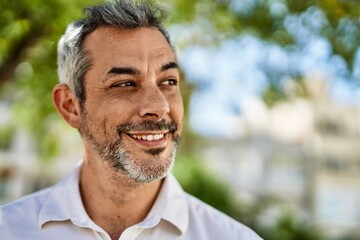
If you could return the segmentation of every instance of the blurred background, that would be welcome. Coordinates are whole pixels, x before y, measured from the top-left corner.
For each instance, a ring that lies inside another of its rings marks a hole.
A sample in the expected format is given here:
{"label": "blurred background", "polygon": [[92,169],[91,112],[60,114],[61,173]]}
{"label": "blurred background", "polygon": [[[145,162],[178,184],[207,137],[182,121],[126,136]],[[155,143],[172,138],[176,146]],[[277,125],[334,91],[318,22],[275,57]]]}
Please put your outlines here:
{"label": "blurred background", "polygon": [[[356,0],[161,0],[162,5],[169,11],[167,26],[176,48],[183,75],[182,88],[186,113],[185,128],[174,171],[184,189],[257,231],[266,240],[299,240],[314,239],[355,240],[360,238],[360,3]],[[66,125],[53,109],[50,92],[57,82],[56,59],[56,44],[69,22],[82,17],[82,7],[100,2],[87,0],[14,0],[0,2],[0,204],[55,183],[69,172],[81,158],[82,146],[78,132]]]}

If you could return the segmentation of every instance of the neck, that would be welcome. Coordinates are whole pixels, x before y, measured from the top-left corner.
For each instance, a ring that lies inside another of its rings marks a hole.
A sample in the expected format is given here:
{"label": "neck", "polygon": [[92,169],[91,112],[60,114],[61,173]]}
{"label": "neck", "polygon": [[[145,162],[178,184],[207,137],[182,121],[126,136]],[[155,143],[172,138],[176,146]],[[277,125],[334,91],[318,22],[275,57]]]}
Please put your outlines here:
{"label": "neck", "polygon": [[161,185],[161,181],[149,183],[140,183],[130,179],[120,171],[115,171],[108,165],[101,160],[94,160],[92,161],[84,161],[80,174],[80,190],[85,209],[92,220],[106,231],[110,235],[112,239],[118,239],[125,229],[143,220],[149,212],[155,200]]}

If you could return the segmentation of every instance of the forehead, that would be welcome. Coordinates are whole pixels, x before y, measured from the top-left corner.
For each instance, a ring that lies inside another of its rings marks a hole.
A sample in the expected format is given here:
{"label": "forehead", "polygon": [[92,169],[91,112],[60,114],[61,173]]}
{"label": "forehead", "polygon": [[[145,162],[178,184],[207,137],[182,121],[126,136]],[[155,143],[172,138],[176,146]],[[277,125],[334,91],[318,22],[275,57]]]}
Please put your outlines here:
{"label": "forehead", "polygon": [[92,59],[93,63],[101,62],[101,63],[106,65],[121,64],[125,64],[128,62],[136,61],[164,59],[166,61],[171,60],[175,60],[175,56],[173,50],[161,32],[155,28],[141,28],[134,30],[125,30],[113,27],[103,26],[98,28],[87,36],[85,39],[84,44],[85,51],[89,54]]}

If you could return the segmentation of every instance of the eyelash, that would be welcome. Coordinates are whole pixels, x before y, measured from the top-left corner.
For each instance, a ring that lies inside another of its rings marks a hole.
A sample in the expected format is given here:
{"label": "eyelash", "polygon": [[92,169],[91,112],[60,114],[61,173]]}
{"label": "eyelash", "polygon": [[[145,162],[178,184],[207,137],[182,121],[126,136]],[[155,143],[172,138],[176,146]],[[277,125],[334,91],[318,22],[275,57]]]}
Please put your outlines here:
{"label": "eyelash", "polygon": [[118,87],[134,87],[137,85],[132,81],[127,81],[125,82],[121,82],[113,84],[110,86],[111,88]]}
{"label": "eyelash", "polygon": [[[110,86],[111,88],[120,87],[136,87],[136,83],[132,81],[127,81],[123,82],[115,83]],[[161,85],[173,86],[177,86],[178,85],[178,81],[175,79],[167,79],[163,81],[162,80]]]}

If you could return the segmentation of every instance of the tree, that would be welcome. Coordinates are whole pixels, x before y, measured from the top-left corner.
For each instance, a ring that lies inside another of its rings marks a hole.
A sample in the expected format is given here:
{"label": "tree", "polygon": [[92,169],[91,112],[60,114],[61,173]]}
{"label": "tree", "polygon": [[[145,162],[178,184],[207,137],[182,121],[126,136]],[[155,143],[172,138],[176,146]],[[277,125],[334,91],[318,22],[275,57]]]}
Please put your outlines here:
{"label": "tree", "polygon": [[[66,0],[56,0],[52,1],[40,0],[15,0],[13,1],[0,1],[0,8],[0,97],[13,103],[15,118],[18,124],[27,126],[30,130],[39,144],[39,154],[42,160],[49,159],[49,156],[56,154],[57,136],[54,136],[51,131],[54,112],[51,99],[51,92],[54,85],[58,82],[57,78],[56,63],[56,43],[65,30],[67,24],[81,17],[81,9],[90,2],[83,0],[76,1]],[[92,0],[92,5],[96,2]]]}
{"label": "tree", "polygon": [[[289,55],[300,55],[307,51],[308,43],[319,39],[330,47],[329,61],[333,61],[344,65],[344,69],[337,70],[336,74],[349,83],[359,87],[360,81],[359,67],[360,25],[360,5],[358,1],[328,0],[252,0],[245,1],[225,0],[200,0],[196,1],[184,0],[172,0],[168,5],[171,12],[176,12],[170,16],[170,25],[180,25],[189,29],[191,37],[183,45],[196,45],[212,47],[226,39],[237,38],[250,35],[269,45],[276,45],[282,48]],[[307,92],[302,80],[307,73],[298,66],[295,59],[285,71],[281,72],[264,59],[261,67],[268,80],[268,86],[263,93],[263,98],[270,106],[279,101],[285,100],[289,97],[284,88],[284,78],[292,79],[302,94]],[[196,28],[194,25],[201,26]]]}
{"label": "tree", "polygon": [[[179,26],[183,28],[190,28],[197,25],[188,41],[180,42],[180,47],[184,48],[190,45],[198,44],[213,46],[222,40],[250,34],[263,41],[277,44],[290,52],[302,51],[303,43],[310,35],[324,38],[332,47],[332,56],[338,56],[346,62],[347,69],[346,78],[360,84],[359,76],[354,73],[360,40],[360,4],[354,0],[274,0],[270,1],[262,0],[235,1],[231,0],[173,0],[167,1],[161,0],[169,11],[169,27]],[[41,138],[47,131],[46,121],[54,112],[50,98],[51,89],[57,81],[56,64],[56,44],[68,23],[81,17],[81,10],[85,5],[94,4],[100,0],[94,1],[78,0],[80,1],[62,0],[47,1],[43,0],[15,0],[0,2],[0,86],[2,86],[2,98],[6,98],[16,103],[16,108],[21,120],[27,124]],[[281,76],[270,77],[268,73],[273,71],[267,71],[269,82],[269,88],[264,91],[265,100],[270,97],[270,101],[286,98],[282,84]],[[288,72],[278,73],[284,75],[288,75],[296,81],[301,79],[301,72],[289,69]],[[299,33],[301,29],[306,35]],[[31,109],[31,112],[23,110]]]}

